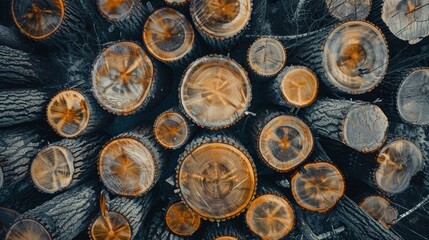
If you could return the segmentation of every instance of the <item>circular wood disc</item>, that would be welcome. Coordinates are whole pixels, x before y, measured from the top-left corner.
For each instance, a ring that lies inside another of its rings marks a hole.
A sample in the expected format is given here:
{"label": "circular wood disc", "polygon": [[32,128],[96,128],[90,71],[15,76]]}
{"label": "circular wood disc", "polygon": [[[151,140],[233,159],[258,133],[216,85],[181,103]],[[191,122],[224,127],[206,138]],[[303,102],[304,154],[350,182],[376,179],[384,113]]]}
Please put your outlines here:
{"label": "circular wood disc", "polygon": [[59,146],[50,146],[40,150],[33,161],[32,161],[30,169],[30,174],[32,181],[37,188],[44,192],[49,193],[55,193],[59,191],[63,190],[69,186],[73,179],[74,171],[74,157],[69,149]]}
{"label": "circular wood disc", "polygon": [[180,114],[176,112],[164,112],[157,118],[154,124],[154,134],[157,141],[164,147],[170,149],[175,149],[180,147],[184,145],[189,137],[190,130],[185,118]]}
{"label": "circular wood disc", "polygon": [[219,236],[221,237],[217,237],[213,240],[242,240],[238,238],[233,236]]}
{"label": "circular wood disc", "polygon": [[181,6],[189,2],[191,0],[164,0],[165,3],[168,4],[175,6]]}
{"label": "circular wood disc", "polygon": [[252,4],[251,0],[220,0],[216,1],[210,0],[192,0],[190,11],[195,25],[203,32],[209,36],[217,38],[228,38],[236,35],[244,29],[250,20]]}
{"label": "circular wood disc", "polygon": [[282,44],[277,39],[267,37],[263,37],[256,40],[250,47],[248,51],[247,60],[250,67],[255,73],[261,76],[269,77],[274,76],[280,72],[283,68],[286,63],[286,50]]}
{"label": "circular wood disc", "polygon": [[420,125],[428,125],[429,123],[429,68],[427,68],[414,70],[410,75],[409,74],[401,84],[398,91],[397,100],[397,105],[400,116],[406,121],[413,124]]}
{"label": "circular wood disc", "polygon": [[200,217],[196,215],[188,209],[186,205],[180,202],[174,204],[168,208],[165,219],[168,227],[172,232],[180,236],[190,236],[197,231],[199,227],[201,222]]}
{"label": "circular wood disc", "polygon": [[31,219],[23,219],[19,221],[18,221],[11,226],[6,236],[5,240],[21,240],[25,239],[38,240],[51,240],[51,237],[49,233],[46,228],[36,221]]}
{"label": "circular wood disc", "polygon": [[388,62],[389,58],[387,44],[383,34],[379,29],[370,23],[359,21],[350,21],[341,24],[332,31],[328,36],[323,49],[323,65],[327,79],[331,84],[343,92],[353,94],[360,94],[371,91],[382,81],[387,70]]}
{"label": "circular wood disc", "polygon": [[126,218],[122,215],[118,213],[113,212],[109,212],[107,217],[109,219],[103,218],[100,214],[91,226],[90,233],[92,240],[131,240],[131,228]]}
{"label": "circular wood disc", "polygon": [[256,177],[250,157],[238,149],[234,146],[223,143],[206,143],[186,153],[178,170],[178,183],[182,197],[186,204],[199,215],[204,218],[214,220],[231,218],[237,215],[245,209],[253,197],[256,184]]}
{"label": "circular wood disc", "polygon": [[100,12],[103,17],[109,20],[114,21],[118,21],[128,17],[134,5],[134,0],[97,0],[97,5]]}
{"label": "circular wood disc", "polygon": [[182,58],[193,49],[194,41],[194,32],[192,26],[183,14],[171,8],[161,8],[150,15],[145,24],[143,34],[143,39],[148,50],[154,57],[161,61],[171,62]]}
{"label": "circular wood disc", "polygon": [[287,103],[291,106],[300,107],[304,107],[309,105],[315,101],[318,93],[318,79],[315,73],[311,69],[301,66],[295,66],[287,69],[283,75],[282,73],[283,78],[281,84],[281,89],[283,97]]}
{"label": "circular wood disc", "polygon": [[340,20],[363,20],[367,18],[371,10],[371,0],[325,0],[326,6],[330,14],[334,17]]}
{"label": "circular wood disc", "polygon": [[286,115],[281,115],[270,120],[262,129],[259,135],[257,143],[259,154],[267,165],[278,171],[288,171],[294,168],[305,160],[311,154],[314,145],[313,136],[309,127],[301,120],[295,117]]}
{"label": "circular wood disc", "polygon": [[263,239],[270,240],[276,240],[285,237],[293,229],[295,218],[293,209],[287,200],[279,196],[271,194],[265,194],[252,201],[246,213],[246,222],[251,231]]}
{"label": "circular wood disc", "polygon": [[209,128],[214,130],[227,127],[237,122],[248,108],[251,100],[251,87],[250,82],[244,69],[236,62],[226,57],[220,56],[207,56],[197,60],[190,65],[185,73],[181,83],[179,97],[185,112],[190,119],[200,126]]}
{"label": "circular wood disc", "polygon": [[382,190],[388,193],[398,193],[406,189],[409,185],[410,179],[419,171],[424,167],[424,159],[421,150],[413,143],[407,140],[397,140],[384,146],[377,156],[377,161],[379,164],[378,168],[375,174],[375,180],[378,187]]}
{"label": "circular wood disc", "polygon": [[65,5],[63,0],[12,0],[12,14],[14,22],[23,34],[33,39],[44,39],[55,33],[61,26],[65,18]]}
{"label": "circular wood disc", "polygon": [[384,113],[378,106],[370,104],[363,104],[349,110],[346,115],[343,122],[343,128],[342,133],[345,144],[358,151],[366,153],[375,151],[383,145],[386,139],[386,135],[388,128],[388,120]]}
{"label": "circular wood disc", "polygon": [[383,226],[387,229],[391,227],[394,223],[398,216],[398,212],[397,211],[394,207],[390,206],[390,202],[386,199],[384,197],[378,196],[369,196],[364,199],[359,205],[359,206],[373,218]]}
{"label": "circular wood disc", "polygon": [[127,115],[133,113],[143,105],[152,86],[154,75],[154,67],[151,60],[139,45],[131,42],[120,42],[110,46],[101,53],[97,58],[92,71],[92,82],[93,92],[100,105],[106,110],[112,113],[120,115]]}
{"label": "circular wood disc", "polygon": [[317,162],[315,163],[311,163],[304,166],[304,171],[299,172],[292,177],[291,186],[293,196],[299,205],[305,209],[312,211],[325,212],[331,209],[343,195],[345,190],[345,183],[340,170],[331,164],[326,162]]}
{"label": "circular wood disc", "polygon": [[101,179],[108,190],[115,194],[125,196],[140,196],[150,190],[156,180],[157,174],[157,166],[156,161],[150,151],[142,142],[130,137],[120,137],[111,141],[106,145],[103,148],[100,153],[98,167]]}
{"label": "circular wood disc", "polygon": [[90,110],[86,98],[79,92],[75,90],[65,90],[60,92],[52,98],[47,107],[47,119],[49,124],[60,136],[68,138],[76,137],[85,130],[88,125],[90,117]]}

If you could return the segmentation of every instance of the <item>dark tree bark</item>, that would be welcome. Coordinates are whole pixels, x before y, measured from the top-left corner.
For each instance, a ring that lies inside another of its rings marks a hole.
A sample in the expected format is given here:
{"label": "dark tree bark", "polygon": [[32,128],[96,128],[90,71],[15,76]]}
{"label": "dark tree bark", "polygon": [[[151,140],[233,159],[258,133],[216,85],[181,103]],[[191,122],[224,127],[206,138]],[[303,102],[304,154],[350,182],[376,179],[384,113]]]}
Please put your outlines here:
{"label": "dark tree bark", "polygon": [[242,225],[228,221],[224,221],[226,222],[213,223],[206,227],[206,229],[204,233],[204,240],[214,240],[220,237],[224,237],[228,236],[237,238],[239,240],[244,240],[249,239],[247,235],[248,235],[248,233]]}

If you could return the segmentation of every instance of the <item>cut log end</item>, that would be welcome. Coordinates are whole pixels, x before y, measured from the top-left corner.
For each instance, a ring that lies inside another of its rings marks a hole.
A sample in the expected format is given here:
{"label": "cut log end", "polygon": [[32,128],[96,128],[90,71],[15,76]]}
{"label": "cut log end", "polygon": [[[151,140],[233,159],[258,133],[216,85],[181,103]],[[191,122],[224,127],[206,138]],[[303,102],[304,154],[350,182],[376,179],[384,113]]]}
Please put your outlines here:
{"label": "cut log end", "polygon": [[229,38],[234,36],[241,32],[247,25],[250,20],[252,4],[250,0],[221,0],[219,1],[203,0],[194,1],[191,2],[190,11],[196,27],[209,36],[215,38]]}
{"label": "cut log end", "polygon": [[342,132],[343,138],[343,142],[350,147],[356,150],[364,153],[373,152],[380,148],[385,143],[388,126],[388,119],[380,108],[371,104],[363,104],[352,108],[348,111],[343,121],[343,127]]}
{"label": "cut log end", "polygon": [[289,171],[303,162],[312,152],[314,143],[313,136],[309,127],[301,120],[292,116],[283,115],[272,118],[262,129],[258,138],[258,153],[267,165],[278,171]]}
{"label": "cut log end", "polygon": [[353,0],[325,0],[326,5],[327,9],[332,16],[340,20],[365,20],[368,16],[371,10],[371,0],[357,0],[359,1]]}
{"label": "cut log end", "polygon": [[81,133],[87,128],[89,121],[91,113],[89,108],[87,99],[81,93],[76,90],[65,90],[60,92],[52,98],[47,107],[47,120],[50,125],[60,136],[68,138],[72,138],[77,136]]}
{"label": "cut log end", "polygon": [[73,179],[74,169],[74,157],[69,149],[63,147],[57,146],[50,146],[41,150],[34,159],[31,164],[30,170],[30,174],[33,184],[40,190],[47,193],[55,193],[64,189],[68,187]]}
{"label": "cut log end", "polygon": [[340,91],[351,94],[360,94],[371,91],[382,81],[387,70],[389,57],[387,43],[381,31],[375,26],[369,23],[361,21],[350,21],[339,25],[329,34],[325,43],[323,51],[323,65],[328,82]]}
{"label": "cut log end", "polygon": [[282,95],[284,99],[288,104],[288,105],[301,108],[301,107],[305,107],[313,103],[316,99],[318,92],[318,79],[315,73],[310,69],[305,67],[297,66],[288,68],[288,69],[283,76],[281,84],[281,89]]}
{"label": "cut log end", "polygon": [[120,137],[113,140],[103,147],[100,153],[98,166],[100,177],[102,181],[108,190],[115,194],[125,196],[140,196],[148,192],[153,186],[158,174],[157,167],[157,163],[149,149],[140,141],[131,137]]}
{"label": "cut log end", "polygon": [[189,126],[186,120],[182,115],[177,112],[164,112],[157,118],[154,124],[154,131],[155,139],[164,147],[168,149],[176,149],[184,145],[188,139],[190,134]]}
{"label": "cut log end", "polygon": [[343,176],[339,169],[330,163],[324,162],[309,163],[303,167],[304,171],[299,172],[293,176],[291,183],[292,192],[293,196],[299,205],[305,209],[318,212],[324,212],[328,211],[336,205],[336,204],[343,195],[345,190],[345,184]]}
{"label": "cut log end", "polygon": [[176,203],[169,207],[166,213],[165,220],[168,227],[173,233],[182,236],[190,236],[197,231],[199,227],[201,222],[200,217],[195,214],[189,210],[185,204],[181,203]]}
{"label": "cut log end", "polygon": [[226,57],[220,56],[208,56],[199,59],[192,63],[188,68],[185,73],[181,83],[179,96],[182,107],[189,118],[199,126],[206,127],[214,130],[227,127],[237,122],[244,114],[250,105],[251,98],[251,86],[245,70],[236,62]]}
{"label": "cut log end", "polygon": [[8,240],[20,240],[24,239],[39,240],[50,240],[52,239],[49,233],[45,227],[38,222],[32,219],[23,219],[19,221],[18,221],[10,227],[5,239]]}
{"label": "cut log end", "polygon": [[248,51],[247,58],[248,63],[250,67],[257,75],[265,77],[270,77],[274,76],[280,72],[283,68],[286,63],[286,50],[282,44],[277,39],[264,37],[256,40],[250,47]]}
{"label": "cut log end", "polygon": [[407,140],[396,140],[383,147],[377,157],[377,161],[379,165],[375,174],[375,181],[377,186],[383,191],[389,193],[398,193],[403,191],[409,186],[410,180],[413,176],[423,168],[424,164],[424,159],[421,150],[413,143]]}
{"label": "cut log end", "polygon": [[90,236],[92,240],[103,240],[107,239],[124,240],[131,240],[131,229],[130,225],[127,220],[124,216],[118,213],[114,212],[108,212],[108,214],[104,217],[100,215],[96,219],[92,224],[90,228]]}
{"label": "cut log end", "polygon": [[413,71],[407,76],[401,84],[398,91],[397,100],[397,105],[400,116],[407,122],[418,125],[429,125],[429,114],[427,114],[429,111],[429,68],[421,68]]}
{"label": "cut log end", "polygon": [[386,198],[379,196],[369,196],[364,199],[359,205],[361,208],[384,227],[388,229],[393,225],[398,216],[398,212],[397,211],[394,207],[390,206],[390,202]]}
{"label": "cut log end", "polygon": [[241,149],[227,143],[216,142],[214,143],[205,143],[185,153],[181,158],[177,177],[178,185],[181,191],[182,198],[187,205],[200,216],[206,219],[215,220],[220,220],[234,217],[243,211],[248,205],[255,194],[256,180],[253,163],[249,155]]}
{"label": "cut log end", "polygon": [[231,236],[219,236],[221,237],[217,237],[212,240],[242,240],[238,238],[239,237]]}
{"label": "cut log end", "polygon": [[97,0],[97,3],[98,9],[102,16],[107,19],[113,21],[119,21],[128,17],[131,11],[134,6],[134,1],[132,0]]}
{"label": "cut log end", "polygon": [[92,70],[92,81],[93,93],[97,100],[104,109],[112,113],[120,115],[127,115],[133,113],[143,106],[153,84],[154,73],[155,69],[151,60],[140,46],[131,42],[119,42],[108,47],[98,56]]}
{"label": "cut log end", "polygon": [[149,52],[160,61],[171,62],[178,60],[182,58],[191,51],[194,46],[194,41],[195,35],[192,26],[183,14],[171,8],[161,8],[150,15],[144,26],[143,39]]}
{"label": "cut log end", "polygon": [[266,194],[256,198],[250,205],[246,213],[246,222],[250,230],[255,234],[263,239],[281,239],[287,235],[293,229],[295,218],[293,209],[287,200],[282,197],[272,194]]}
{"label": "cut log end", "polygon": [[169,5],[178,6],[182,6],[191,1],[189,0],[164,0],[165,3]]}
{"label": "cut log end", "polygon": [[16,25],[20,30],[24,34],[30,38],[40,40],[48,37],[55,33],[61,26],[65,18],[65,5],[64,0],[51,0],[41,1],[19,0],[12,0],[12,11],[13,19]]}

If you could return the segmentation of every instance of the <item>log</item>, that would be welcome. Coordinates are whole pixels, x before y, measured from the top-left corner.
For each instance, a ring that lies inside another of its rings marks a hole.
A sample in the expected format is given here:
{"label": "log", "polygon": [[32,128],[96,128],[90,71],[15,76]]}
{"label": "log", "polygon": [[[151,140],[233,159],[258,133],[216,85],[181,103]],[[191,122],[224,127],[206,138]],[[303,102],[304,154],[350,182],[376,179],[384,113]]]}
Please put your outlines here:
{"label": "log", "polygon": [[143,39],[146,47],[149,53],[158,60],[173,68],[181,68],[185,67],[194,60],[201,55],[201,46],[191,24],[183,14],[176,10],[169,8],[160,8],[149,16],[145,23],[143,33]]}
{"label": "log", "polygon": [[57,193],[73,187],[85,181],[96,173],[96,167],[95,160],[102,146],[107,139],[107,137],[101,134],[96,135],[86,136],[73,139],[64,139],[60,141],[49,144],[49,146],[42,148],[37,154],[30,166],[30,176],[32,181],[36,188],[45,193]]}
{"label": "log", "polygon": [[183,202],[194,212],[204,219],[215,220],[222,220],[232,218],[238,215],[245,210],[255,194],[257,178],[253,160],[241,144],[233,138],[217,134],[209,134],[194,139],[186,148],[179,158],[179,163],[177,167],[176,183],[180,191],[180,196]]}
{"label": "log", "polygon": [[164,0],[164,2],[168,5],[170,5],[176,7],[181,7],[188,4],[191,1],[189,0]]}
{"label": "log", "polygon": [[346,20],[365,20],[369,16],[371,9],[372,0],[361,0],[357,1],[353,0],[325,0],[327,10],[328,10],[331,15],[341,21]]}
{"label": "log", "polygon": [[49,100],[48,93],[45,91],[33,89],[15,89],[11,90],[0,90],[0,127],[7,127],[30,122],[42,119],[44,115],[45,106]]}
{"label": "log", "polygon": [[[35,52],[36,49],[33,43],[26,38],[20,33],[18,29],[7,26],[1,25],[0,23],[0,45],[9,47],[10,48],[20,50],[26,52],[31,52],[31,53]],[[10,8],[6,9],[10,11]]]}
{"label": "log", "polygon": [[188,209],[186,205],[180,202],[176,202],[167,209],[165,217],[165,221],[169,230],[175,234],[179,236],[191,236],[199,229],[201,222],[200,217]]}
{"label": "log", "polygon": [[384,227],[388,229],[393,225],[398,216],[398,212],[395,208],[391,206],[390,201],[386,198],[381,196],[373,195],[374,196],[369,196],[363,199],[359,204],[360,207]]}
{"label": "log", "polygon": [[20,214],[17,212],[15,210],[6,208],[0,207],[0,238],[5,238],[5,235],[7,230],[10,226]]}
{"label": "log", "polygon": [[98,170],[100,178],[107,190],[112,193],[120,196],[135,197],[142,196],[148,193],[154,186],[157,182],[162,172],[165,161],[164,152],[156,142],[150,128],[142,127],[141,127],[119,135],[110,140],[102,149],[99,155],[98,162]]}
{"label": "log", "polygon": [[126,41],[122,41],[113,44],[103,50],[98,56],[92,68],[92,91],[99,104],[108,112],[118,115],[129,115],[144,109],[154,103],[154,100],[160,101],[164,96],[166,91],[165,86],[166,77],[163,76],[164,72],[160,65],[149,57],[142,48],[136,43]]}
{"label": "log", "polygon": [[263,160],[265,164],[274,170],[280,172],[286,172],[294,169],[309,157],[313,149],[314,139],[309,127],[301,120],[296,117],[288,115],[285,113],[275,111],[271,112],[267,110],[264,112],[259,113],[257,118],[253,121],[249,127],[249,138],[251,141],[250,145],[255,153]]}
{"label": "log", "polygon": [[190,11],[194,24],[200,34],[206,42],[208,44],[215,49],[221,51],[227,50],[230,47],[236,43],[243,34],[245,29],[250,21],[252,9],[252,0],[240,0],[226,1],[224,0],[216,2],[209,0],[191,0]]}
{"label": "log", "polygon": [[202,239],[209,240],[242,240],[249,239],[246,235],[244,230],[239,224],[231,222],[232,221],[228,221],[224,222],[218,223],[213,223],[207,227],[205,232],[204,233],[204,238]]}
{"label": "log", "polygon": [[373,152],[379,149],[384,143],[386,139],[386,135],[388,128],[388,119],[380,108],[371,104],[363,102],[357,102],[345,100],[337,100],[324,98],[319,100],[310,107],[302,110],[303,114],[309,123],[310,127],[320,135],[342,143],[356,150],[364,153]]}
{"label": "log", "polygon": [[144,239],[167,240],[190,240],[193,238],[191,237],[184,237],[176,235],[172,232],[171,232],[167,226],[164,216],[165,216],[165,211],[157,211],[141,229],[141,231],[137,239]]}
{"label": "log", "polygon": [[245,112],[249,107],[252,98],[251,85],[246,72],[241,66],[230,58],[219,55],[213,55],[196,59],[187,69],[184,74],[179,87],[179,101],[185,115],[196,124],[201,127],[216,130],[228,127],[236,123],[244,116]]}

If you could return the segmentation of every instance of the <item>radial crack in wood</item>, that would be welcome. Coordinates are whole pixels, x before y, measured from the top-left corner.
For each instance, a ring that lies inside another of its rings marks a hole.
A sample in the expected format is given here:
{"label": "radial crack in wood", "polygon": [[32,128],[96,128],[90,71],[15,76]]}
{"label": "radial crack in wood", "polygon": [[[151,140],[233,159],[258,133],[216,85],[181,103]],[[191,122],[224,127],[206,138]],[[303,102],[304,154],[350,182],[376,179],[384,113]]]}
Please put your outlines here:
{"label": "radial crack in wood", "polygon": [[163,113],[155,120],[153,128],[154,130],[154,135],[157,141],[164,147],[168,149],[176,149],[184,145],[190,137],[192,130],[186,119],[179,112],[173,111],[167,111]]}
{"label": "radial crack in wood", "polygon": [[169,207],[166,213],[165,220],[168,227],[172,232],[180,236],[190,236],[197,231],[200,226],[201,221],[199,216],[189,210],[187,206],[180,202],[174,204]]}
{"label": "radial crack in wood", "polygon": [[283,68],[286,63],[286,48],[279,41],[274,38],[262,37],[253,42],[248,50],[247,57],[247,61],[249,66],[257,75],[265,77],[270,77],[274,76],[280,72]]}
{"label": "radial crack in wood", "polygon": [[134,6],[134,1],[136,0],[97,0],[97,5],[99,10],[103,17],[104,17],[112,21],[116,21],[121,20],[127,17],[131,11]]}
{"label": "radial crack in wood", "polygon": [[367,18],[370,13],[372,0],[325,0],[326,6],[330,14],[334,17],[340,20],[363,20]]}
{"label": "radial crack in wood", "polygon": [[395,208],[391,206],[389,200],[383,197],[374,195],[375,196],[370,196],[365,198],[359,205],[361,208],[384,227],[388,229],[393,225],[398,216],[398,212]]}

